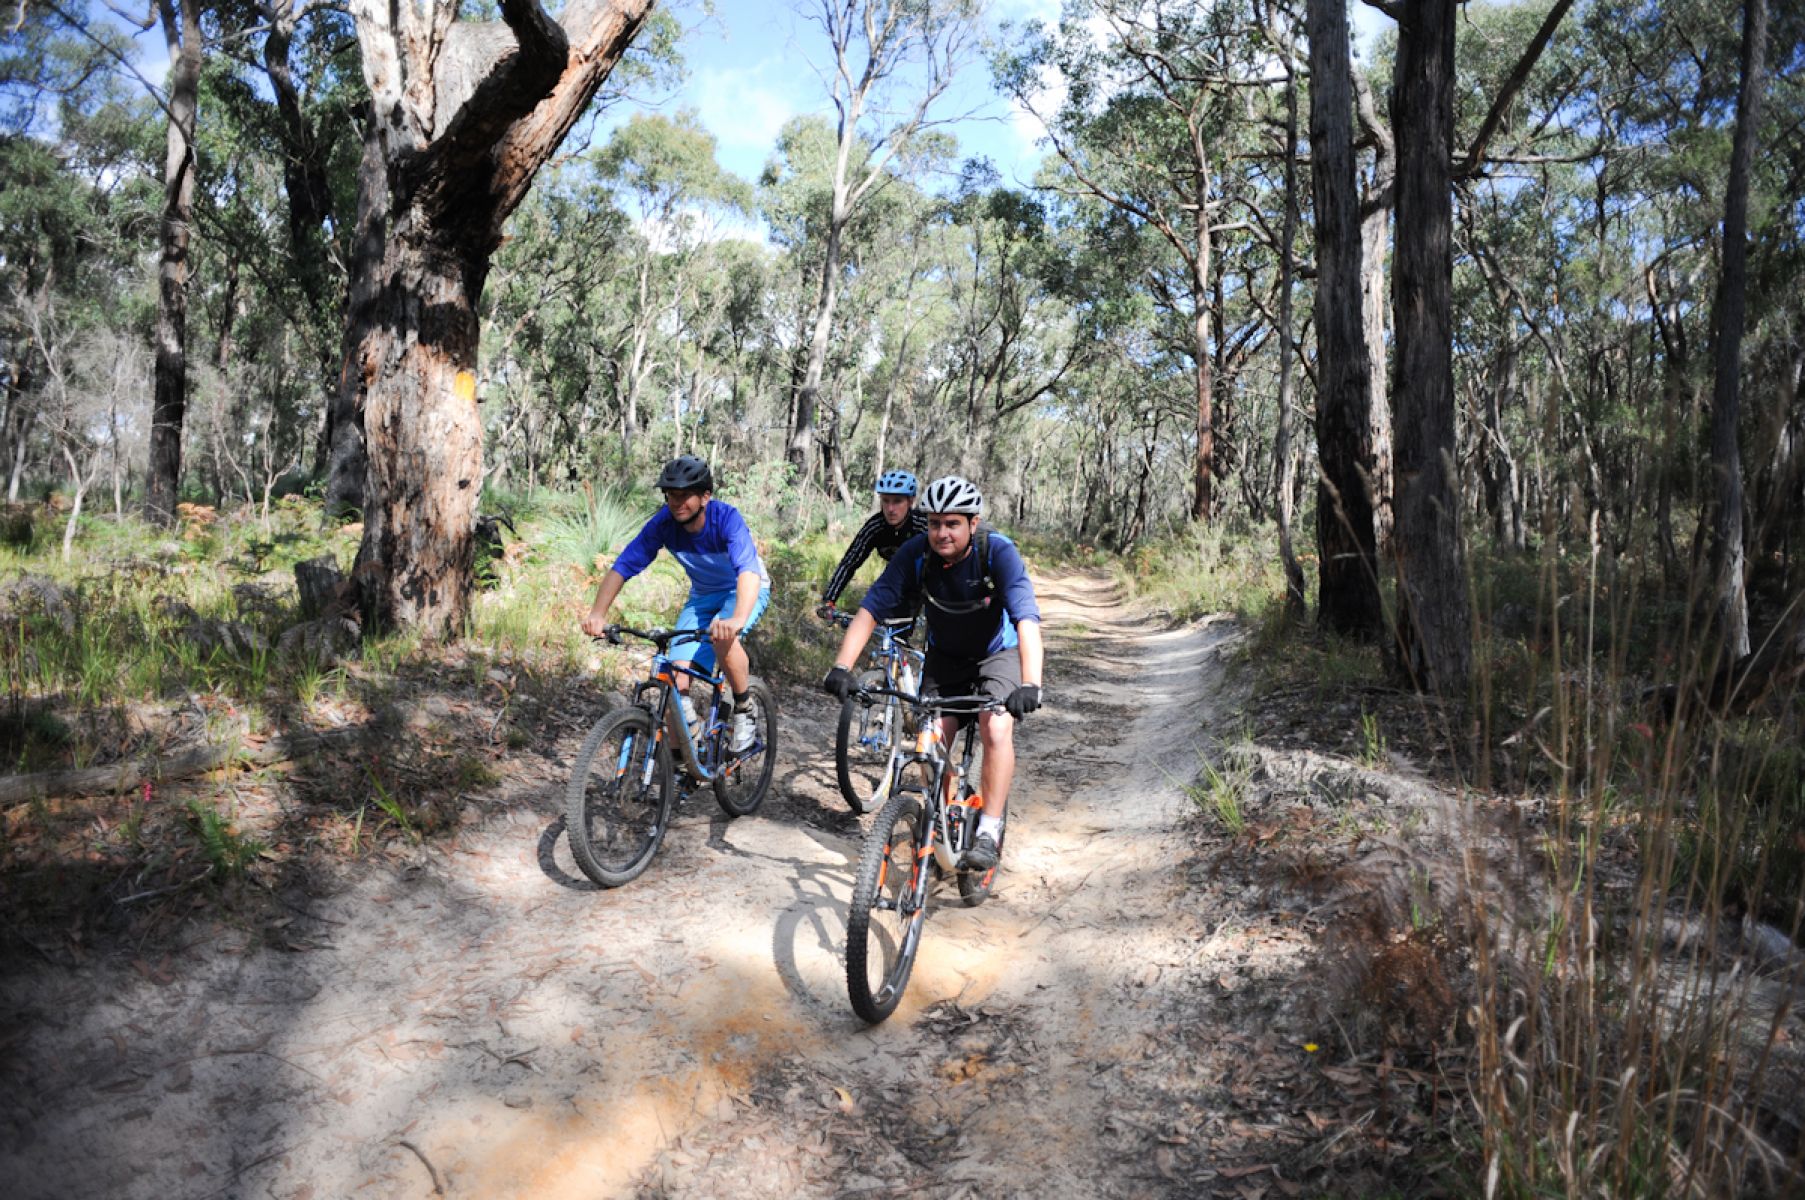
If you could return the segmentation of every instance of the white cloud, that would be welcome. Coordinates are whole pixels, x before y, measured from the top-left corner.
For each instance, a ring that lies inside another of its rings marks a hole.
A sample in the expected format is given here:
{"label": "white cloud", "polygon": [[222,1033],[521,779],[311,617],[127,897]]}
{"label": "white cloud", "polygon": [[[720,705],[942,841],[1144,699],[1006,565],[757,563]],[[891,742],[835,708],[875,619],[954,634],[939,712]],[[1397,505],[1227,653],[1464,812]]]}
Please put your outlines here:
{"label": "white cloud", "polygon": [[706,68],[697,72],[691,83],[691,91],[703,123],[718,139],[725,156],[754,150],[761,158],[770,150],[782,125],[802,109],[782,79],[782,64],[772,59],[742,68]]}

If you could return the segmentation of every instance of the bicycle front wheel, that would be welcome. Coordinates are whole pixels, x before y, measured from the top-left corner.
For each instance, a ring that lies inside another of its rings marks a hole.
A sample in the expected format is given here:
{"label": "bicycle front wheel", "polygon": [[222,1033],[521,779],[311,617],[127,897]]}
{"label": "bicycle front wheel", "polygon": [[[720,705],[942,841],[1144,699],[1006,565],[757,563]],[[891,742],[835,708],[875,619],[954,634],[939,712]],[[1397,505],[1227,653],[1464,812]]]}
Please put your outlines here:
{"label": "bicycle front wheel", "polygon": [[924,873],[929,858],[917,850],[928,842],[921,806],[913,792],[893,792],[869,833],[862,850],[849,911],[846,956],[848,993],[853,1009],[864,1020],[874,1024],[887,1018],[896,1008],[910,976],[926,914],[928,881]]}
{"label": "bicycle front wheel", "polygon": [[713,784],[717,801],[724,811],[734,817],[749,815],[760,806],[768,791],[774,774],[777,740],[777,713],[774,694],[762,680],[752,677],[748,687],[748,704],[753,715],[756,737],[751,748],[730,758],[714,776]]}
{"label": "bicycle front wheel", "polygon": [[[862,700],[856,696],[848,696],[843,702],[839,716],[835,750],[837,780],[842,796],[852,811],[862,815],[881,805],[887,793],[891,761],[900,732],[901,704],[893,697]],[[888,682],[882,670],[870,669],[859,675],[858,683],[861,688],[887,686]]]}
{"label": "bicycle front wheel", "polygon": [[580,751],[566,796],[566,826],[574,859],[586,875],[602,887],[616,887],[631,881],[644,871],[655,854],[670,821],[674,788],[670,748],[656,739],[652,714],[635,705],[608,714],[592,729]]}

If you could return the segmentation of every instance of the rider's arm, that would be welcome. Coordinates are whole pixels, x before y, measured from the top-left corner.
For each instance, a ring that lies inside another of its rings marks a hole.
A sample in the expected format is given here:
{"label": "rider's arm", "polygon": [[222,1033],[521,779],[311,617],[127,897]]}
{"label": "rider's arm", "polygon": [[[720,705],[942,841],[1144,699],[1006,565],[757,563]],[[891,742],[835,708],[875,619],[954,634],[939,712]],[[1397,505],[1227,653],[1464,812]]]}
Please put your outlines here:
{"label": "rider's arm", "polygon": [[1021,679],[1024,686],[1041,686],[1044,653],[1039,620],[1023,620],[1017,627],[1018,645],[1021,667]]}
{"label": "rider's arm", "polygon": [[[736,579],[736,590],[735,607],[731,619],[734,633],[742,630],[750,619],[756,604],[763,582],[760,576],[754,571],[740,571]],[[722,622],[716,621],[717,626]]]}
{"label": "rider's arm", "polygon": [[869,518],[858,530],[831,576],[822,594],[822,603],[831,605],[836,602],[854,574],[870,555],[876,537],[883,525],[882,513],[878,513]]}
{"label": "rider's arm", "polygon": [[864,608],[860,608],[847,628],[835,660],[835,666],[852,670],[875,628],[876,621],[872,613]]}
{"label": "rider's arm", "polygon": [[600,636],[607,623],[607,615],[626,580],[617,570],[610,569],[604,576],[591,609],[581,621],[582,630],[593,636]]}

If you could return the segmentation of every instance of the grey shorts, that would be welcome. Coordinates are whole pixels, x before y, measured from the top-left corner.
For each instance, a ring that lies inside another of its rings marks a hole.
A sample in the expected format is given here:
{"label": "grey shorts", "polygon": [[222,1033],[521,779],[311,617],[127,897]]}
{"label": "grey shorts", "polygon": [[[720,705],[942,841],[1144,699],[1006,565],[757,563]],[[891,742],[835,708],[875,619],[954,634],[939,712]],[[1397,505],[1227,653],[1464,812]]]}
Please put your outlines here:
{"label": "grey shorts", "polygon": [[1021,683],[1020,651],[1018,647],[1008,647],[978,661],[938,655],[930,648],[925,658],[922,693],[924,697],[981,694],[990,700],[990,707],[1000,707]]}

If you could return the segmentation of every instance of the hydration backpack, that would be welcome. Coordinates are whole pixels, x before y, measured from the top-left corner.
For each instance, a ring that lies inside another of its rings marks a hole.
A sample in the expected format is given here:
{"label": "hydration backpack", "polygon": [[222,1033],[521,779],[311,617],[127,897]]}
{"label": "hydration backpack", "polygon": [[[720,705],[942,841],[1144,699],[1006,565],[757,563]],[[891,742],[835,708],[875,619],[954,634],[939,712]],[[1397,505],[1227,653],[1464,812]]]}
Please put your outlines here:
{"label": "hydration backpack", "polygon": [[996,590],[996,586],[992,577],[989,532],[988,528],[980,526],[975,535],[975,552],[981,559],[983,574],[981,595],[977,599],[949,603],[936,598],[928,587],[927,561],[930,556],[925,549],[917,563],[917,573],[921,583],[921,590],[928,603],[943,612],[952,615],[962,615],[981,611],[989,607]]}

